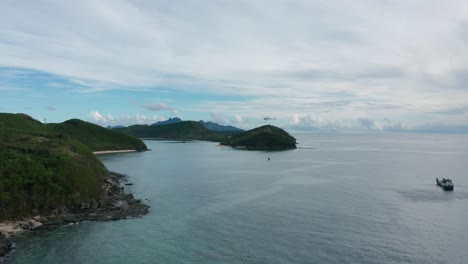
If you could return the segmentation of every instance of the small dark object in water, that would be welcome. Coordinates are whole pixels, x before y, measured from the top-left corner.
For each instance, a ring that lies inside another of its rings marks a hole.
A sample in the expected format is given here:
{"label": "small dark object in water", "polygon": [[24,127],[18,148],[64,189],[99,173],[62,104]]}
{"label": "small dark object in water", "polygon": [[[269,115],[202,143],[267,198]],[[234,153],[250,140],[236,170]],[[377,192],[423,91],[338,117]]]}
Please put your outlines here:
{"label": "small dark object in water", "polygon": [[125,185],[133,185],[133,183],[125,183]]}
{"label": "small dark object in water", "polygon": [[270,157],[268,157],[268,162],[270,159]]}
{"label": "small dark object in water", "polygon": [[437,177],[436,179],[436,182],[438,186],[439,186],[446,191],[453,191],[454,187],[452,180],[443,178],[443,179],[439,181]]}

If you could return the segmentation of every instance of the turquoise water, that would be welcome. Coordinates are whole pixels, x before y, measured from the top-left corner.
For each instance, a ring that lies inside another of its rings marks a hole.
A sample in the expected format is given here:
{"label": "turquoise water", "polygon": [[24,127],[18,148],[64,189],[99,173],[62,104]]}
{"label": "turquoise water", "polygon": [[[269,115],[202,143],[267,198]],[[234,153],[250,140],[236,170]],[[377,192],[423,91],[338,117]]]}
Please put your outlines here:
{"label": "turquoise water", "polygon": [[[17,242],[18,250],[10,257],[9,263],[291,263],[468,263],[468,136],[460,135],[394,134],[295,134],[300,144],[298,150],[279,152],[259,152],[234,150],[209,142],[193,142],[145,141],[152,151],[145,152],[107,155],[99,157],[110,170],[128,174],[133,185],[127,188],[151,206],[150,213],[142,218],[103,223],[91,222],[68,226],[33,237],[20,238]],[[445,192],[435,185],[435,177],[448,177],[454,180],[455,192]]]}

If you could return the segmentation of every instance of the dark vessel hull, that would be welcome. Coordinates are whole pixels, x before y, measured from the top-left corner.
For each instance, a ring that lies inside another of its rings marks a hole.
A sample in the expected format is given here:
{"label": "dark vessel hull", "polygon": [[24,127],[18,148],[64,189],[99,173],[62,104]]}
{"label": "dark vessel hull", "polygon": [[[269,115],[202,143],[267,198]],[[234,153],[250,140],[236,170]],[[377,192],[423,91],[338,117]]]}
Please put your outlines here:
{"label": "dark vessel hull", "polygon": [[439,181],[436,177],[436,182],[438,186],[442,188],[443,190],[448,191],[453,191],[454,189],[454,187],[452,183],[449,184],[444,181]]}

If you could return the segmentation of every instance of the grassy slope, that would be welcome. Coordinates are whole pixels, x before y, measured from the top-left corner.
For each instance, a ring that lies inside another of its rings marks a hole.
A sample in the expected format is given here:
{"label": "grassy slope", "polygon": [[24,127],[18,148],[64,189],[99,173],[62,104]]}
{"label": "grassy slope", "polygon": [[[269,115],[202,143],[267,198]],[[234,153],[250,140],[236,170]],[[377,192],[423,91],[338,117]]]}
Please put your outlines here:
{"label": "grassy slope", "polygon": [[105,166],[92,154],[89,148],[79,142],[64,138],[49,138],[2,128],[0,134],[0,220],[13,219],[31,215],[34,209],[40,213],[45,214],[56,208],[79,206],[83,202],[98,197],[101,193],[101,184],[106,172]]}
{"label": "grassy slope", "polygon": [[78,206],[83,202],[97,198],[102,192],[102,181],[107,172],[103,164],[92,154],[91,150],[112,149],[147,149],[141,140],[79,120],[72,120],[59,124],[50,124],[46,126],[24,114],[6,114],[0,113],[0,220],[13,219],[31,215],[36,211],[42,214],[46,214],[54,209],[66,207],[71,208]]}
{"label": "grassy slope", "polygon": [[6,128],[39,136],[60,137],[65,137],[76,140],[84,144],[94,151],[103,150],[120,150],[125,149],[146,150],[147,148],[145,144],[139,139],[87,122],[77,119],[72,119],[61,123],[44,125],[44,124],[24,114],[18,114],[0,113],[0,128]]}
{"label": "grassy slope", "polygon": [[206,129],[203,125],[198,122],[192,121],[184,121],[176,123],[163,125],[148,126],[150,125],[137,125],[131,126],[124,128],[119,128],[114,130],[121,132],[137,137],[142,138],[157,138],[164,139],[187,140],[198,140],[217,141],[221,141],[227,138],[231,133],[227,132],[217,132]]}
{"label": "grassy slope", "polygon": [[296,148],[296,139],[288,134],[287,132],[280,128],[273,126],[269,125],[265,125],[245,132],[233,135],[228,139],[220,143],[223,145],[227,145],[235,147],[244,147],[250,149],[264,149],[275,150],[292,149]]}
{"label": "grassy slope", "polygon": [[100,126],[77,119],[72,119],[62,123],[56,124],[51,124],[47,125],[49,132],[55,134],[62,134],[77,140],[90,147],[93,151],[102,150],[120,150],[125,149],[146,150],[147,148],[145,144],[141,140],[119,132],[104,128]]}
{"label": "grassy slope", "polygon": [[27,115],[23,114],[18,114],[0,113],[0,129],[5,128],[21,131],[26,131],[30,133],[43,133],[45,128],[43,124]]}

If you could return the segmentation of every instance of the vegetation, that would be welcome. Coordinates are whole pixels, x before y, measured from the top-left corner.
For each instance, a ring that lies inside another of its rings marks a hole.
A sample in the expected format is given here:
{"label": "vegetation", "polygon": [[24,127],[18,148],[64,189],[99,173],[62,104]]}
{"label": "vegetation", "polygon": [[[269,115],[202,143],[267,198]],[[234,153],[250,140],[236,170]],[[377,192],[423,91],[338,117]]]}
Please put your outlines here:
{"label": "vegetation", "polygon": [[58,137],[44,137],[8,131],[2,129],[0,135],[0,220],[11,219],[31,215],[35,211],[39,213],[45,213],[57,208],[78,206],[82,202],[98,197],[101,192],[101,183],[106,171],[105,167],[99,162],[88,148],[79,142]]}
{"label": "vegetation", "polygon": [[179,140],[193,140],[220,141],[224,140],[234,133],[232,132],[227,132],[211,131],[204,127],[201,123],[193,121],[182,121],[180,122],[162,125],[155,125],[151,126],[147,125],[135,125],[124,128],[118,128],[113,130],[125,133],[129,135],[141,138],[170,139]]}
{"label": "vegetation", "polygon": [[47,125],[49,133],[60,135],[67,135],[67,136],[77,140],[89,147],[94,151],[101,150],[120,150],[124,149],[145,150],[148,148],[146,146],[141,140],[116,131],[104,128],[100,126],[77,119],[72,119],[59,124],[49,124]]}
{"label": "vegetation", "polygon": [[86,202],[99,197],[102,192],[102,184],[107,171],[103,164],[91,152],[95,150],[122,149],[146,149],[144,143],[137,139],[76,119],[59,124],[44,124],[24,114],[0,114],[0,220],[14,219],[35,214],[46,214],[55,209],[64,208],[75,208]]}
{"label": "vegetation", "polygon": [[233,147],[237,147],[255,150],[279,150],[296,149],[296,139],[290,135],[282,129],[271,125],[266,125],[245,132],[233,135],[229,138],[221,142],[221,145],[228,145]]}
{"label": "vegetation", "polygon": [[120,150],[124,149],[145,150],[147,149],[146,145],[139,139],[87,122],[77,119],[73,119],[60,123],[44,124],[24,114],[20,114],[0,113],[0,129],[7,129],[10,131],[15,131],[21,133],[26,133],[37,136],[64,137],[76,140],[88,146],[92,151],[105,150]]}

